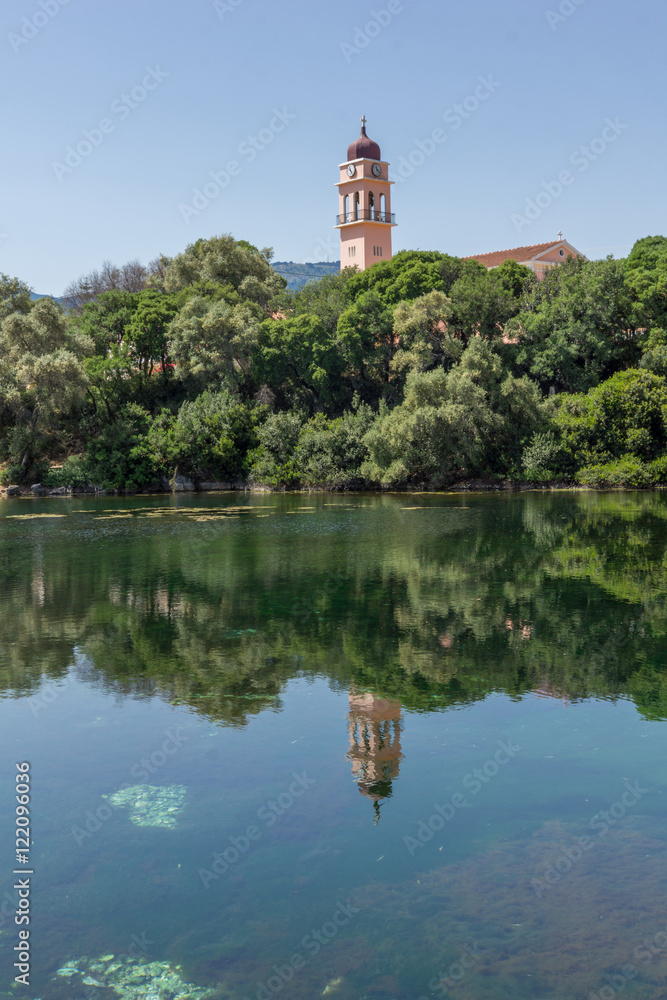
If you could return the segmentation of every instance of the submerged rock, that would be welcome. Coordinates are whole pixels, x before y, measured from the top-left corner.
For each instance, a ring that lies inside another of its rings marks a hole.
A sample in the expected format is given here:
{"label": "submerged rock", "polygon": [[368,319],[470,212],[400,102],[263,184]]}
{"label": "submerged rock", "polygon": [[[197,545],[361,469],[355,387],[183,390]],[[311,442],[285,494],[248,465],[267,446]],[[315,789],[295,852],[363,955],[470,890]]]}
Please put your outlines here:
{"label": "submerged rock", "polygon": [[198,490],[203,492],[210,491],[236,491],[245,489],[248,484],[241,480],[229,481],[203,481],[198,484]]}
{"label": "submerged rock", "polygon": [[[174,1000],[208,1000],[216,995],[216,990],[188,983],[182,977],[178,968],[166,962],[151,962],[126,958],[104,967],[104,963],[109,963],[114,956],[106,956],[92,960],[85,957],[69,961],[66,965],[57,971],[57,975],[70,977],[79,975],[83,984],[112,989],[121,1000]],[[94,969],[94,977],[90,974]]]}
{"label": "submerged rock", "polygon": [[[171,478],[167,480],[168,488],[173,492],[195,492],[195,486],[194,481],[179,473],[175,473]],[[163,477],[162,481],[164,485],[165,476]]]}
{"label": "submerged rock", "polygon": [[184,802],[187,789],[182,785],[155,786],[142,784],[126,787],[106,797],[111,805],[117,808],[126,808],[130,809],[129,820],[137,826],[173,828],[177,826],[178,818],[184,807]]}
{"label": "submerged rock", "polygon": [[61,976],[70,977],[78,973],[78,968],[75,962],[68,962],[66,965],[57,970],[57,974]]}

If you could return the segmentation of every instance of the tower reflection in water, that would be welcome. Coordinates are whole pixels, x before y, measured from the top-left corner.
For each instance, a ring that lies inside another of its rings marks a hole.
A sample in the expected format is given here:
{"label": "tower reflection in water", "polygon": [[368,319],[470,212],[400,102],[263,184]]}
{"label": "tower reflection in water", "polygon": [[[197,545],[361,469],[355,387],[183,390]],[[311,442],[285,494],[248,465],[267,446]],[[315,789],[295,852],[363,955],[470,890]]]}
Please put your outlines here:
{"label": "tower reflection in water", "polygon": [[359,786],[360,793],[372,801],[375,814],[374,823],[379,821],[381,804],[392,795],[392,783],[399,775],[400,763],[402,759],[401,746],[401,702],[377,697],[370,692],[361,692],[351,688],[349,694],[349,727],[350,745],[347,755],[352,764],[352,773]]}

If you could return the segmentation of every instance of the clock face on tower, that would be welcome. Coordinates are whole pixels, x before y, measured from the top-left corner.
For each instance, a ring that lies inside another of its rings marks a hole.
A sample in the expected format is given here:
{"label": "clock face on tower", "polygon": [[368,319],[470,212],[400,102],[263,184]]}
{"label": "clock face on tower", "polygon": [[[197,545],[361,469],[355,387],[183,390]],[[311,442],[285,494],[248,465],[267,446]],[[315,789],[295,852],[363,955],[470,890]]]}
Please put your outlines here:
{"label": "clock face on tower", "polygon": [[372,167],[372,172],[375,177],[380,177],[382,174],[382,168],[379,163],[375,163]]}
{"label": "clock face on tower", "polygon": [[354,177],[356,173],[356,168],[353,164],[349,164],[347,168],[347,173],[349,177]]}

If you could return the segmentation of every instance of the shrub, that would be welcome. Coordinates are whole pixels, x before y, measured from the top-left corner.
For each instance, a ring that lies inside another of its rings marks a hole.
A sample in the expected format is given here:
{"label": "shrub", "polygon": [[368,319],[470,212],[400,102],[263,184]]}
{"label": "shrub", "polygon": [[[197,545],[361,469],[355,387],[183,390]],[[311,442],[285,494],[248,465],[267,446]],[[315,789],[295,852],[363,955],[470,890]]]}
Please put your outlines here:
{"label": "shrub", "polygon": [[667,376],[667,345],[663,344],[659,344],[647,350],[642,357],[639,363],[639,367],[660,376]]}
{"label": "shrub", "polygon": [[1,443],[0,455],[8,464],[0,474],[0,482],[4,485],[41,482],[48,472],[49,464],[40,452],[44,450],[49,440],[42,435],[36,435],[29,425],[19,423],[9,428]]}
{"label": "shrub", "polygon": [[253,410],[226,392],[215,393],[206,391],[193,401],[183,403],[176,417],[168,411],[161,412],[152,423],[147,437],[154,466],[169,475],[174,469],[196,478],[208,475],[223,479],[243,478],[248,472],[248,453],[258,445],[256,422],[261,409]]}
{"label": "shrub", "polygon": [[647,467],[653,485],[663,484],[667,484],[667,455],[663,455],[651,462]]}
{"label": "shrub", "polygon": [[630,456],[647,462],[661,454],[667,446],[667,383],[665,379],[643,369],[630,369],[617,373],[586,394],[564,394],[556,398],[556,427],[562,438],[565,451],[578,466],[592,467]]}
{"label": "shrub", "polygon": [[373,423],[374,416],[369,406],[362,404],[353,412],[347,412],[337,419],[329,420],[322,414],[317,415],[302,427],[294,454],[294,466],[302,485],[339,488],[361,479],[361,465],[369,456],[368,448],[362,439]]}
{"label": "shrub", "polygon": [[71,487],[75,489],[85,487],[91,482],[93,478],[90,467],[86,459],[81,456],[69,456],[60,468],[51,468],[42,480],[43,484],[52,488],[63,487]]}
{"label": "shrub", "polygon": [[258,431],[259,446],[249,458],[252,462],[250,476],[254,482],[276,486],[296,486],[300,480],[294,464],[293,458],[304,418],[299,413],[285,412],[271,414]]}
{"label": "shrub", "polygon": [[547,481],[556,477],[564,465],[565,457],[560,439],[551,431],[534,433],[529,445],[524,449],[522,457],[522,468],[527,479],[538,481]]}
{"label": "shrub", "polygon": [[596,487],[621,488],[643,488],[652,484],[652,477],[650,468],[633,455],[626,455],[618,459],[610,462],[587,466],[577,472],[575,480],[582,485]]}
{"label": "shrub", "polygon": [[149,414],[136,404],[127,405],[115,421],[104,426],[98,438],[92,442],[87,455],[87,462],[91,471],[92,480],[105,488],[136,490],[142,487],[156,478],[157,471],[149,453],[147,433],[150,420]]}

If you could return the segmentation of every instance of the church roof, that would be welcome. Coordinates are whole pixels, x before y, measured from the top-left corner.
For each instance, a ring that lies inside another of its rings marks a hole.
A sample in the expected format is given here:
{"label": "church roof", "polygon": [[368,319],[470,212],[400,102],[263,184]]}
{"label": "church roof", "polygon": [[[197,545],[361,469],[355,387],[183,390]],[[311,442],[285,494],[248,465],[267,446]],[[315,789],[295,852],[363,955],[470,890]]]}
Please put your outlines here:
{"label": "church roof", "polygon": [[377,160],[381,160],[381,153],[379,145],[368,137],[366,131],[365,118],[362,118],[362,127],[360,137],[348,146],[347,161],[363,158]]}
{"label": "church roof", "polygon": [[534,260],[550,250],[562,246],[568,246],[567,241],[562,239],[540,244],[518,247],[511,249],[481,254],[471,255],[461,259],[468,260],[475,260],[489,268],[499,266],[506,260],[511,259],[521,263]]}

